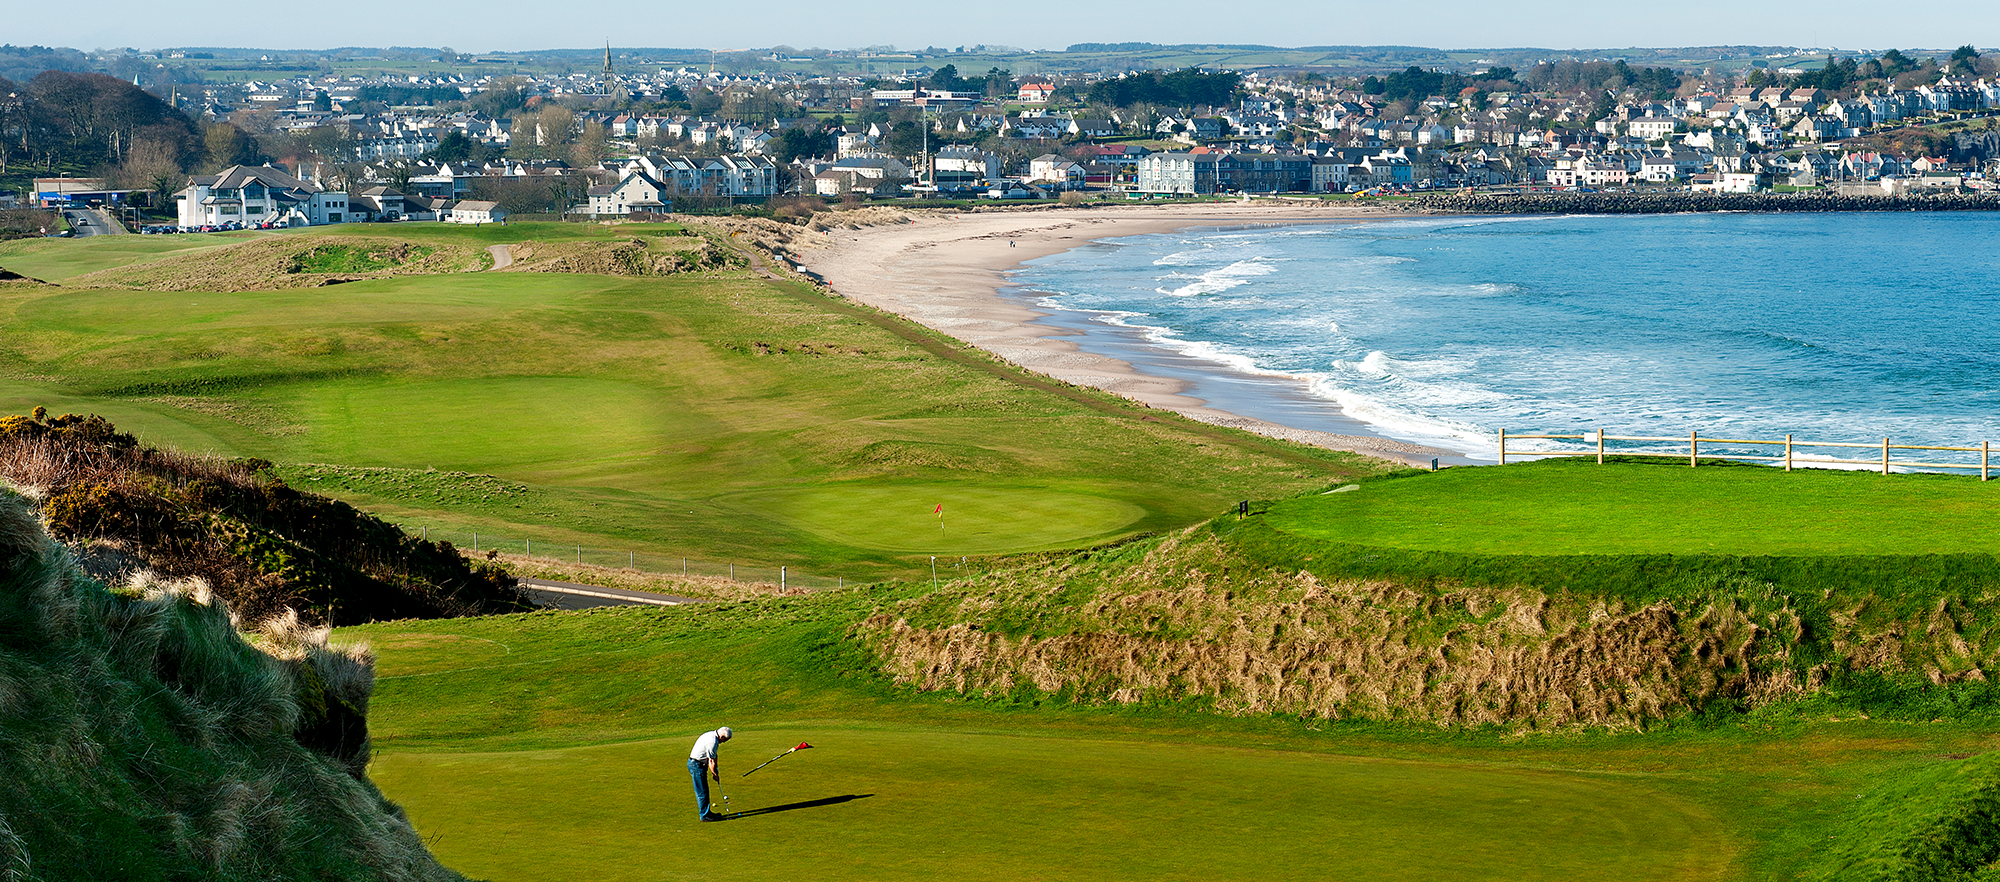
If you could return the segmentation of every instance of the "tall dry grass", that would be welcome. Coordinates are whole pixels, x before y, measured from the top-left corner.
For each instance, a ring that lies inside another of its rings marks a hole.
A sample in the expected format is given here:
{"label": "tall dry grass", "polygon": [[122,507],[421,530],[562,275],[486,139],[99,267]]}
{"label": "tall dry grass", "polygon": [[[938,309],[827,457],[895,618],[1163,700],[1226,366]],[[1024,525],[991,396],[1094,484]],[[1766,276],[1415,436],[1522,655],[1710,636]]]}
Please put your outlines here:
{"label": "tall dry grass", "polygon": [[[1413,722],[1447,726],[1638,728],[1676,716],[1758,707],[1825,689],[1851,690],[1876,681],[1979,690],[2000,658],[1979,623],[1987,606],[1945,598],[1906,614],[1887,615],[1876,600],[1825,609],[1825,597],[1793,594],[1769,583],[1720,582],[1686,594],[1639,600],[1530,585],[1494,586],[1446,581],[1329,578],[1245,558],[1222,537],[1196,529],[1114,551],[1054,558],[1046,567],[1003,571],[968,585],[893,604],[853,629],[877,653],[886,674],[920,689],[995,696],[1028,690],[1093,702],[1205,701],[1226,712]],[[1879,703],[1910,703],[1911,695],[1884,693]]]}

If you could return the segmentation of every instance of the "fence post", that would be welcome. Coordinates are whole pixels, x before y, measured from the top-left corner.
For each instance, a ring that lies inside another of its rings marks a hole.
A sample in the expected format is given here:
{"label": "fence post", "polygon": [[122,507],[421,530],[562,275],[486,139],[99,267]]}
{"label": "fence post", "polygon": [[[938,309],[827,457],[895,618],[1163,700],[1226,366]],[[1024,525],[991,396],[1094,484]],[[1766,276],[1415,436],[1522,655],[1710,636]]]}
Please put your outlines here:
{"label": "fence post", "polygon": [[729,580],[734,582],[734,570],[733,561],[729,565]]}
{"label": "fence post", "polygon": [[1990,441],[1982,441],[1982,460],[1981,473],[1983,482],[1988,480],[1989,476],[1989,467]]}
{"label": "fence post", "polygon": [[787,584],[787,567],[781,564],[781,591],[786,590]]}
{"label": "fence post", "polygon": [[473,535],[475,552],[479,552],[479,540],[477,531],[474,531]]}
{"label": "fence post", "polygon": [[1604,464],[1605,446],[1604,430],[1600,427],[1596,432],[1597,452],[1597,464],[1601,465]]}
{"label": "fence post", "polygon": [[1692,469],[1698,467],[1698,430],[1691,430],[1690,435],[1690,465]]}
{"label": "fence post", "polygon": [[1507,460],[1506,441],[1506,430],[1502,427],[1498,432],[1498,449],[1499,465],[1505,465]]}
{"label": "fence post", "polygon": [[580,544],[576,547],[576,561],[579,566],[581,563],[581,549]]}
{"label": "fence post", "polygon": [[628,550],[628,568],[632,569],[636,569],[636,553]]}
{"label": "fence post", "polygon": [[532,539],[524,540],[526,549],[525,556],[532,557]]}
{"label": "fence post", "polygon": [[1885,476],[1889,474],[1890,458],[1890,438],[1884,437],[1882,443],[1882,456],[1881,473]]}
{"label": "fence post", "polygon": [[1793,434],[1787,433],[1785,441],[1784,470],[1788,472],[1792,471],[1793,467]]}

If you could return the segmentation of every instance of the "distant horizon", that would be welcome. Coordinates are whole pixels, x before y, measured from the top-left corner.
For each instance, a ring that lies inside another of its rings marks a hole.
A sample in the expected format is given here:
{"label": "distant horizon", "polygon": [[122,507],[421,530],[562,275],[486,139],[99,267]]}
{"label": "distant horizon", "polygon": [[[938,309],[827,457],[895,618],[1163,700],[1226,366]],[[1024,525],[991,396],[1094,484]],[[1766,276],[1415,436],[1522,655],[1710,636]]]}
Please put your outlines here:
{"label": "distant horizon", "polygon": [[[1965,39],[1946,44],[1928,45],[1835,46],[1780,43],[1692,43],[1608,46],[1512,45],[1454,46],[1407,43],[1277,44],[1204,41],[1171,43],[1152,41],[1080,41],[1058,47],[1036,47],[1007,44],[900,45],[876,44],[861,46],[807,46],[781,42],[763,46],[712,47],[708,46],[608,45],[612,53],[766,53],[783,47],[808,58],[814,52],[851,53],[869,52],[947,56],[961,49],[972,55],[1062,54],[1079,45],[1148,45],[1166,49],[1265,50],[1281,51],[1413,49],[1447,53],[1517,53],[1544,52],[1562,54],[1653,52],[1681,49],[1787,49],[1797,54],[1848,53],[1878,54],[1889,50],[1946,53],[1970,44],[1982,54],[2000,52],[2000,47],[1986,47]],[[173,51],[227,52],[330,53],[361,51],[408,52],[451,52],[466,56],[556,53],[603,53],[605,45],[464,49],[441,43],[434,45],[372,45],[356,43],[320,46],[174,44],[149,46],[125,45],[89,47],[41,42],[29,44],[12,44],[13,48],[71,49],[89,54],[124,52],[151,53]]]}
{"label": "distant horizon", "polygon": [[376,41],[431,44],[464,52],[556,51],[547,47],[602,47],[604,42],[691,45],[698,48],[829,47],[1013,46],[1049,52],[1077,43],[1147,42],[1164,45],[1277,46],[1280,41],[1301,46],[1513,47],[1852,46],[1951,48],[2000,38],[2000,10],[1983,0],[1944,0],[1900,17],[1851,0],[1822,5],[1803,17],[1794,8],[1763,7],[1722,0],[1581,10],[1560,0],[1523,0],[1501,9],[1473,0],[1440,0],[1419,10],[1358,21],[1355,10],[1341,6],[1305,6],[1280,0],[1245,0],[1223,9],[1193,0],[1155,0],[1140,17],[1072,13],[1057,19],[1027,11],[964,20],[915,19],[901,14],[904,6],[868,1],[837,6],[805,0],[769,0],[754,7],[640,7],[597,16],[550,16],[548,9],[516,0],[452,1],[419,9],[383,0],[357,0],[330,16],[232,15],[226,7],[195,17],[188,8],[133,0],[104,0],[85,13],[55,4],[27,4],[10,14],[8,43],[89,49],[298,46],[273,51],[320,51],[340,47],[367,47]]}

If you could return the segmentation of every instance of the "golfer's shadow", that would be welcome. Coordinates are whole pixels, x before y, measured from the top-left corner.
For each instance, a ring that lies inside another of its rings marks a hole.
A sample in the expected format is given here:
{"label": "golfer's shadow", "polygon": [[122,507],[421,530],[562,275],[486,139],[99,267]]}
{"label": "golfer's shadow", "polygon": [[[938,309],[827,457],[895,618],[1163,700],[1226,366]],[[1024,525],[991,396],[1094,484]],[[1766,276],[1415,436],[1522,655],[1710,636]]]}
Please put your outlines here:
{"label": "golfer's shadow", "polygon": [[729,819],[734,820],[759,815],[829,806],[871,797],[874,794],[849,794],[844,795],[741,811],[730,814]]}

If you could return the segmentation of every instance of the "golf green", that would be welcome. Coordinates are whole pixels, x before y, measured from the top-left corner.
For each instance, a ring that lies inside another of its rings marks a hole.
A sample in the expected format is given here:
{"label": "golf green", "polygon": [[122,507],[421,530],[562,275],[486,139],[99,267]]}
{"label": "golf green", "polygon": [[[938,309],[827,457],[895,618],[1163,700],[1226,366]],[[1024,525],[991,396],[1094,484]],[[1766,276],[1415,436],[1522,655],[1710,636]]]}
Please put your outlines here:
{"label": "golf green", "polygon": [[1621,462],[1599,465],[1587,460],[1556,460],[1503,467],[1464,468],[1361,483],[1348,490],[1294,498],[1275,504],[1267,515],[1275,528],[1311,538],[1406,549],[1515,554],[1632,554],[1847,555],[2000,552],[2000,484],[1962,475],[1873,473],[1729,466],[1690,468],[1682,462]]}
{"label": "golf green", "polygon": [[[469,876],[496,880],[641,880],[814,878],[827,880],[1218,879],[1691,880],[1729,875],[1734,846],[1703,809],[1650,785],[1645,777],[1383,760],[1242,747],[1192,746],[921,726],[886,727],[821,720],[745,728],[723,749],[723,780],[713,788],[741,817],[721,824],[698,822],[686,767],[687,749],[700,729],[729,721],[698,722],[680,737],[566,749],[497,753],[382,752],[369,773],[401,805],[442,861]],[[814,745],[745,778],[740,774],[803,740]]]}

